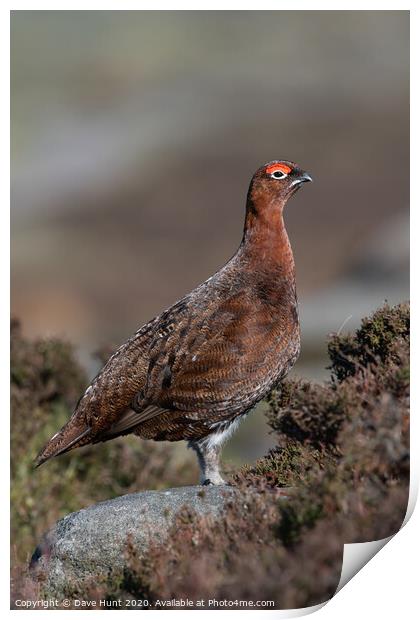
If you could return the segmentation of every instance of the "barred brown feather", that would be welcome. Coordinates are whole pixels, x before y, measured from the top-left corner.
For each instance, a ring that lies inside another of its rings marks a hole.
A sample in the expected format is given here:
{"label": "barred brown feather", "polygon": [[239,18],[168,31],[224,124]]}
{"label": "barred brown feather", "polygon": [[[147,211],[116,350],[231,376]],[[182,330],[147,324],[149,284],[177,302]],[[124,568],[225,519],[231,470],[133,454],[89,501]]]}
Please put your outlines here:
{"label": "barred brown feather", "polygon": [[200,441],[222,429],[249,410],[290,370],[299,355],[300,341],[293,255],[283,221],[283,208],[288,199],[309,176],[290,162],[272,162],[256,171],[248,193],[244,234],[239,249],[230,261],[212,277],[140,329],[114,353],[81,398],[72,417],[67,424],[45,447],[38,456],[38,464],[73,448],[110,439],[130,432],[147,439],[176,441],[181,439]]}

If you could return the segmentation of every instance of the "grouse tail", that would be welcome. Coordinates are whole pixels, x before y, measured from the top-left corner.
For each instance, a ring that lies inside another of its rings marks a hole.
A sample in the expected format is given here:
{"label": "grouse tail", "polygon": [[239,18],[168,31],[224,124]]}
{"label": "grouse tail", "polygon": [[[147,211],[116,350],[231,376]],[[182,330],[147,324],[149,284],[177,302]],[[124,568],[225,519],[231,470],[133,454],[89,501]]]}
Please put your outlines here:
{"label": "grouse tail", "polygon": [[91,442],[91,428],[77,418],[73,418],[57,433],[50,439],[35,459],[34,466],[38,467],[50,459],[54,457]]}

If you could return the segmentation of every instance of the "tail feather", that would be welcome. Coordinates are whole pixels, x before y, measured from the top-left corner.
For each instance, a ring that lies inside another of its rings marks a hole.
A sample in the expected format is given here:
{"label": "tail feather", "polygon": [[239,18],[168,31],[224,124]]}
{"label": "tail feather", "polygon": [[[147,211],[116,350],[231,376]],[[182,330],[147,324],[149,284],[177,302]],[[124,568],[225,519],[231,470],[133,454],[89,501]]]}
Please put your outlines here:
{"label": "tail feather", "polygon": [[91,428],[81,424],[74,420],[70,420],[57,434],[52,437],[37,456],[34,463],[35,467],[38,467],[51,458],[57,456],[77,447],[90,443],[89,435],[91,432]]}

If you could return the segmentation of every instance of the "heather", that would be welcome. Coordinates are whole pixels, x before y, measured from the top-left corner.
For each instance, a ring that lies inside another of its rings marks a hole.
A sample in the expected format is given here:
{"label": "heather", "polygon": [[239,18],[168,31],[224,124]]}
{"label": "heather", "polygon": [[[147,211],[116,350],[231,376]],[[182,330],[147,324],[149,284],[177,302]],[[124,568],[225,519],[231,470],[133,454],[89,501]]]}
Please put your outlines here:
{"label": "heather", "polygon": [[[397,532],[404,518],[407,504],[409,477],[409,305],[384,306],[363,320],[356,333],[329,336],[330,379],[322,384],[293,379],[284,381],[269,394],[267,420],[276,439],[276,447],[264,457],[232,474],[229,481],[238,488],[240,500],[232,500],[221,519],[199,518],[187,509],[181,510],[165,542],[152,544],[146,557],[141,557],[129,538],[126,547],[126,570],[121,574],[111,571],[100,580],[83,585],[68,583],[68,595],[88,599],[147,598],[151,605],[158,599],[187,598],[196,599],[273,600],[276,608],[304,607],[324,601],[334,593],[340,578],[343,544],[383,538]],[[24,338],[16,321],[12,330],[12,525],[13,591],[35,596],[42,592],[42,583],[33,583],[23,570],[40,536],[58,517],[102,499],[143,489],[194,483],[196,472],[191,467],[191,455],[167,449],[167,444],[143,443],[131,437],[67,454],[34,472],[31,461],[40,447],[66,420],[86,381],[70,344],[55,340],[29,342]]]}

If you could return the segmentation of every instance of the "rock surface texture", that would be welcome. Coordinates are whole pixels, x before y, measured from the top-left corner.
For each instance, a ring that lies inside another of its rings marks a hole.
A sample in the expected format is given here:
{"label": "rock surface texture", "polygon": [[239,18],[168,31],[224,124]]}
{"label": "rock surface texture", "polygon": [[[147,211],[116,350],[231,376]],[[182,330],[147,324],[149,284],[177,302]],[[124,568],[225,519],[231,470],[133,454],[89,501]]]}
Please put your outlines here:
{"label": "rock surface texture", "polygon": [[62,519],[45,535],[33,554],[30,566],[36,574],[45,573],[44,591],[47,596],[62,597],[68,593],[69,585],[76,586],[87,579],[108,574],[110,570],[124,568],[124,549],[129,538],[140,551],[146,552],[150,541],[154,538],[163,543],[176,515],[183,506],[195,511],[200,515],[213,517],[219,515],[225,504],[237,493],[233,487],[223,486],[190,486],[158,491],[146,491],[128,495],[105,501],[68,515]]}

